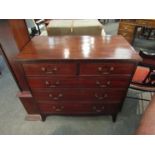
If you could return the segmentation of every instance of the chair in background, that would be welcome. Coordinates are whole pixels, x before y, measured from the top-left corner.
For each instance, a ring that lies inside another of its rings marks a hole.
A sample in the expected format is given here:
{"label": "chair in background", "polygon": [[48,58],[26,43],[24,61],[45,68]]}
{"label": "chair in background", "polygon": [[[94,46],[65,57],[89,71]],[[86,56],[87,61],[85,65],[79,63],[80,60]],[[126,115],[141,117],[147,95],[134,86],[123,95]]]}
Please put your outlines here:
{"label": "chair in background", "polygon": [[49,19],[34,19],[35,23],[37,26],[38,32],[40,36],[41,32],[40,26],[44,24],[46,27],[48,25],[51,20]]}
{"label": "chair in background", "polygon": [[[130,85],[130,88],[133,89],[146,92],[155,92],[155,53],[149,53],[145,51],[141,50],[140,50],[139,54],[143,59],[144,60],[140,63],[139,64],[133,77],[132,82]],[[138,99],[147,101],[151,101],[150,100],[141,98],[129,97],[130,98]]]}
{"label": "chair in background", "polygon": [[140,26],[141,30],[141,36],[146,39],[148,40],[151,39],[155,39],[155,28],[147,27],[142,26],[141,28]]}
{"label": "chair in background", "polygon": [[35,23],[37,26],[38,31],[39,35],[41,34],[40,25],[44,24],[45,20],[44,22],[44,19],[34,19]]}

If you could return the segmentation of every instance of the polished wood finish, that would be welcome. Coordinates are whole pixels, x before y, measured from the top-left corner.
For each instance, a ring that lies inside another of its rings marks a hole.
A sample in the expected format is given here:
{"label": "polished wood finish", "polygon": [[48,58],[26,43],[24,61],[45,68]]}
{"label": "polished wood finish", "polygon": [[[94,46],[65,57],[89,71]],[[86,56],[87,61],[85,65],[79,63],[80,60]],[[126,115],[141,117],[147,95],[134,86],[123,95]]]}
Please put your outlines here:
{"label": "polished wood finish", "polygon": [[78,60],[93,60],[93,61],[97,60],[98,62],[101,61],[115,60],[128,61],[139,61],[140,59],[138,55],[134,49],[130,46],[122,36],[102,36],[104,37],[98,36],[76,36],[72,37],[68,36],[60,37],[52,37],[40,36],[36,36],[24,47],[22,51],[17,57],[18,60],[22,61],[27,60],[29,61],[34,60],[35,62],[39,60],[43,61],[44,60],[49,60],[54,62],[56,60],[64,61],[69,60],[67,61]]}
{"label": "polished wood finish", "polygon": [[36,100],[41,101],[75,101],[73,100],[80,101],[87,101],[102,102],[111,101],[120,102],[122,99],[124,95],[124,89],[117,89],[117,91],[114,89],[89,89],[85,88],[81,89],[56,89],[56,88],[51,90],[45,91],[47,90],[39,91],[33,91],[33,94],[36,99]]}
{"label": "polished wood finish", "polygon": [[[21,65],[15,61],[15,58],[18,53],[20,53],[20,51],[27,43],[30,40],[26,25],[24,21],[22,20],[0,20],[0,42],[2,50],[2,53],[4,57],[15,80],[20,90],[29,90],[28,86],[24,77],[23,76],[23,69]],[[22,77],[24,78],[21,78]]]}
{"label": "polished wood finish", "polygon": [[[21,19],[17,20],[16,19],[12,19],[8,20],[0,20],[0,49],[5,60],[14,78],[17,85],[21,91],[20,99],[28,114],[31,114],[31,119],[34,113],[36,119],[36,114],[40,114],[40,113],[37,108],[37,106],[34,101],[33,97],[30,93],[29,88],[29,86],[24,75],[24,71],[23,68],[20,63],[16,62],[15,58],[16,56],[30,40],[29,34],[27,28],[25,21],[26,20]],[[27,97],[27,95],[23,92],[28,91],[31,96]]]}
{"label": "polished wood finish", "polygon": [[17,94],[18,99],[19,98],[28,114],[39,114],[39,110],[37,106],[36,107],[35,102],[32,95],[29,91],[24,91]]}
{"label": "polished wood finish", "polygon": [[16,42],[19,49],[20,50],[22,50],[25,45],[30,41],[30,38],[28,30],[26,26],[26,24],[25,20],[13,19],[15,20],[8,20],[8,22],[10,26],[14,37]]}
{"label": "polished wood finish", "polygon": [[113,88],[117,87],[121,88],[125,88],[128,86],[128,82],[130,78],[130,76],[108,76],[94,77],[89,77],[89,80],[88,77],[80,77],[80,79],[77,77],[54,77],[52,78],[48,76],[44,76],[46,77],[27,77],[28,81],[30,85],[31,89],[43,89],[45,88],[50,90],[52,88],[86,88],[84,87],[91,88]]}
{"label": "polished wood finish", "polygon": [[75,75],[76,73],[76,64],[74,63],[64,63],[66,64],[62,63],[42,63],[36,64],[30,63],[32,64],[23,64],[23,65],[26,75],[30,76],[31,75],[55,75],[53,76],[58,75]]}
{"label": "polished wood finish", "polygon": [[135,20],[121,20],[119,24],[118,34],[123,36],[128,42],[132,44],[134,39],[135,33],[137,27],[142,27],[155,28],[155,20],[141,19],[135,19],[137,20],[133,19]]}
{"label": "polished wood finish", "polygon": [[94,75],[99,76],[117,74],[130,74],[134,68],[134,64],[132,63],[123,63],[123,66],[119,61],[114,63],[115,62],[109,61],[109,62],[91,63],[81,63],[80,70],[80,75]]}
{"label": "polished wood finish", "polygon": [[43,103],[38,103],[40,107],[42,113],[49,114],[64,114],[73,115],[82,114],[86,115],[91,114],[108,114],[108,115],[110,114],[117,113],[117,112],[119,109],[119,105],[117,104],[94,104],[96,103],[90,104],[62,104],[64,105],[45,103],[47,104]]}
{"label": "polished wood finish", "polygon": [[123,104],[127,91],[129,85],[137,64],[141,59],[139,56],[129,43],[121,36],[115,36],[111,37],[107,36],[104,37],[100,36],[74,36],[52,37],[38,36],[40,37],[34,37],[23,49],[16,57],[18,63],[22,64],[25,74],[28,83],[33,97],[43,119],[45,119],[46,115],[53,114],[73,115],[82,114],[103,114],[112,115],[114,121],[116,120],[116,116]]}

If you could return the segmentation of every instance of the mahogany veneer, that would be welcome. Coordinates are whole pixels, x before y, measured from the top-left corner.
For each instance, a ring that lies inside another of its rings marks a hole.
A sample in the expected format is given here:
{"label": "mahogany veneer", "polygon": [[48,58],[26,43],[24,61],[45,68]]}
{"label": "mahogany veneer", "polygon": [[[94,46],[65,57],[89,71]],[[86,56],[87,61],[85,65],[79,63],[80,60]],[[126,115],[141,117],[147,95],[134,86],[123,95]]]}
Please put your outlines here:
{"label": "mahogany veneer", "polygon": [[[29,34],[28,31],[25,20],[23,19],[9,19],[5,20],[0,19],[0,51],[10,70],[18,87],[21,92],[19,96],[20,99],[28,114],[29,115],[30,113],[32,117],[34,115],[35,117],[40,114],[36,105],[34,102],[33,96],[31,94],[29,90],[29,86],[25,78],[23,69],[22,65],[15,60],[16,55],[17,55],[30,40]],[[32,97],[27,97],[27,96],[31,96]]]}
{"label": "mahogany veneer", "polygon": [[47,115],[55,114],[72,115],[91,115],[104,114],[113,116],[113,121],[115,121],[117,113],[119,112],[122,106],[131,80],[137,64],[141,59],[131,45],[121,36],[106,37],[98,36],[71,36],[51,37],[39,36],[33,38],[23,49],[17,56],[18,63],[22,64],[28,84],[34,101],[35,107],[39,107],[38,108],[43,120],[44,120]]}

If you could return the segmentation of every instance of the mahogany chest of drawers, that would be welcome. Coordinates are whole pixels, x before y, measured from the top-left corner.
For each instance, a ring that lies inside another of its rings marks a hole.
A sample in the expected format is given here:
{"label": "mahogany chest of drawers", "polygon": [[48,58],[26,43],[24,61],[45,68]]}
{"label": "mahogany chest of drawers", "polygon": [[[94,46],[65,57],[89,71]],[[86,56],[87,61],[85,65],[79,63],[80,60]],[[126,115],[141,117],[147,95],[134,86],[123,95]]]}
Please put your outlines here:
{"label": "mahogany chest of drawers", "polygon": [[30,89],[30,93],[34,99],[34,103],[37,107],[42,118],[45,119],[47,115],[57,114],[60,115],[96,115],[101,114],[112,115],[113,121],[115,121],[116,117],[122,106],[131,80],[137,64],[141,60],[139,56],[123,37],[119,36],[108,37],[94,36],[78,36],[48,37],[43,37],[39,36],[34,38],[27,44],[23,50],[17,57],[17,61],[22,64],[24,73],[25,76]]}

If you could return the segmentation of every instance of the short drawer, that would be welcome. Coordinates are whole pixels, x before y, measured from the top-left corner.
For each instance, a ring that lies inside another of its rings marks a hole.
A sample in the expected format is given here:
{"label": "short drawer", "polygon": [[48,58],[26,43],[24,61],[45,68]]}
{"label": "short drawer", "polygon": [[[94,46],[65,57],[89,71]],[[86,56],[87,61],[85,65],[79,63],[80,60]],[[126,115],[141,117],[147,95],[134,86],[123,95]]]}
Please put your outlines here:
{"label": "short drawer", "polygon": [[45,103],[41,102],[43,103],[38,103],[41,113],[50,114],[113,114],[118,112],[119,111],[120,105],[118,104],[101,104],[103,105],[97,104],[82,104],[82,102],[81,102],[78,104],[57,104]]}
{"label": "short drawer", "polygon": [[133,33],[128,32],[123,30],[119,30],[118,33],[118,34],[123,36],[124,37],[128,37],[133,38]]}
{"label": "short drawer", "polygon": [[120,23],[119,26],[119,30],[125,31],[128,32],[133,32],[135,28],[135,25],[131,24],[124,23]]}
{"label": "short drawer", "polygon": [[144,26],[148,26],[152,23],[151,22],[150,20],[144,20],[138,19],[140,20],[136,20],[136,23],[139,25]]}
{"label": "short drawer", "polygon": [[36,75],[52,75],[50,76],[59,75],[75,75],[77,71],[77,69],[76,64],[72,63],[33,63],[35,64],[31,63],[27,63],[23,64],[24,69],[27,76]]}
{"label": "short drawer", "polygon": [[129,75],[133,72],[134,68],[134,64],[130,63],[112,63],[108,62],[106,63],[81,63],[80,70],[80,75],[92,75],[101,76],[105,75],[118,74],[129,74]]}
{"label": "short drawer", "polygon": [[131,33],[133,35],[135,28],[134,26],[124,25],[123,26],[119,26],[119,28],[118,32],[123,33],[121,32]]}
{"label": "short drawer", "polygon": [[61,88],[126,88],[128,85],[130,80],[130,76],[104,76],[102,77],[65,77],[59,77],[55,78],[53,77],[28,77],[28,81],[31,88],[32,89],[44,89]]}
{"label": "short drawer", "polygon": [[96,101],[100,102],[107,101],[111,101],[120,102],[123,98],[125,94],[126,90],[124,89],[91,89],[87,88],[89,89],[55,89],[48,91],[33,91],[33,94],[37,101],[74,101],[78,100],[79,101]]}

